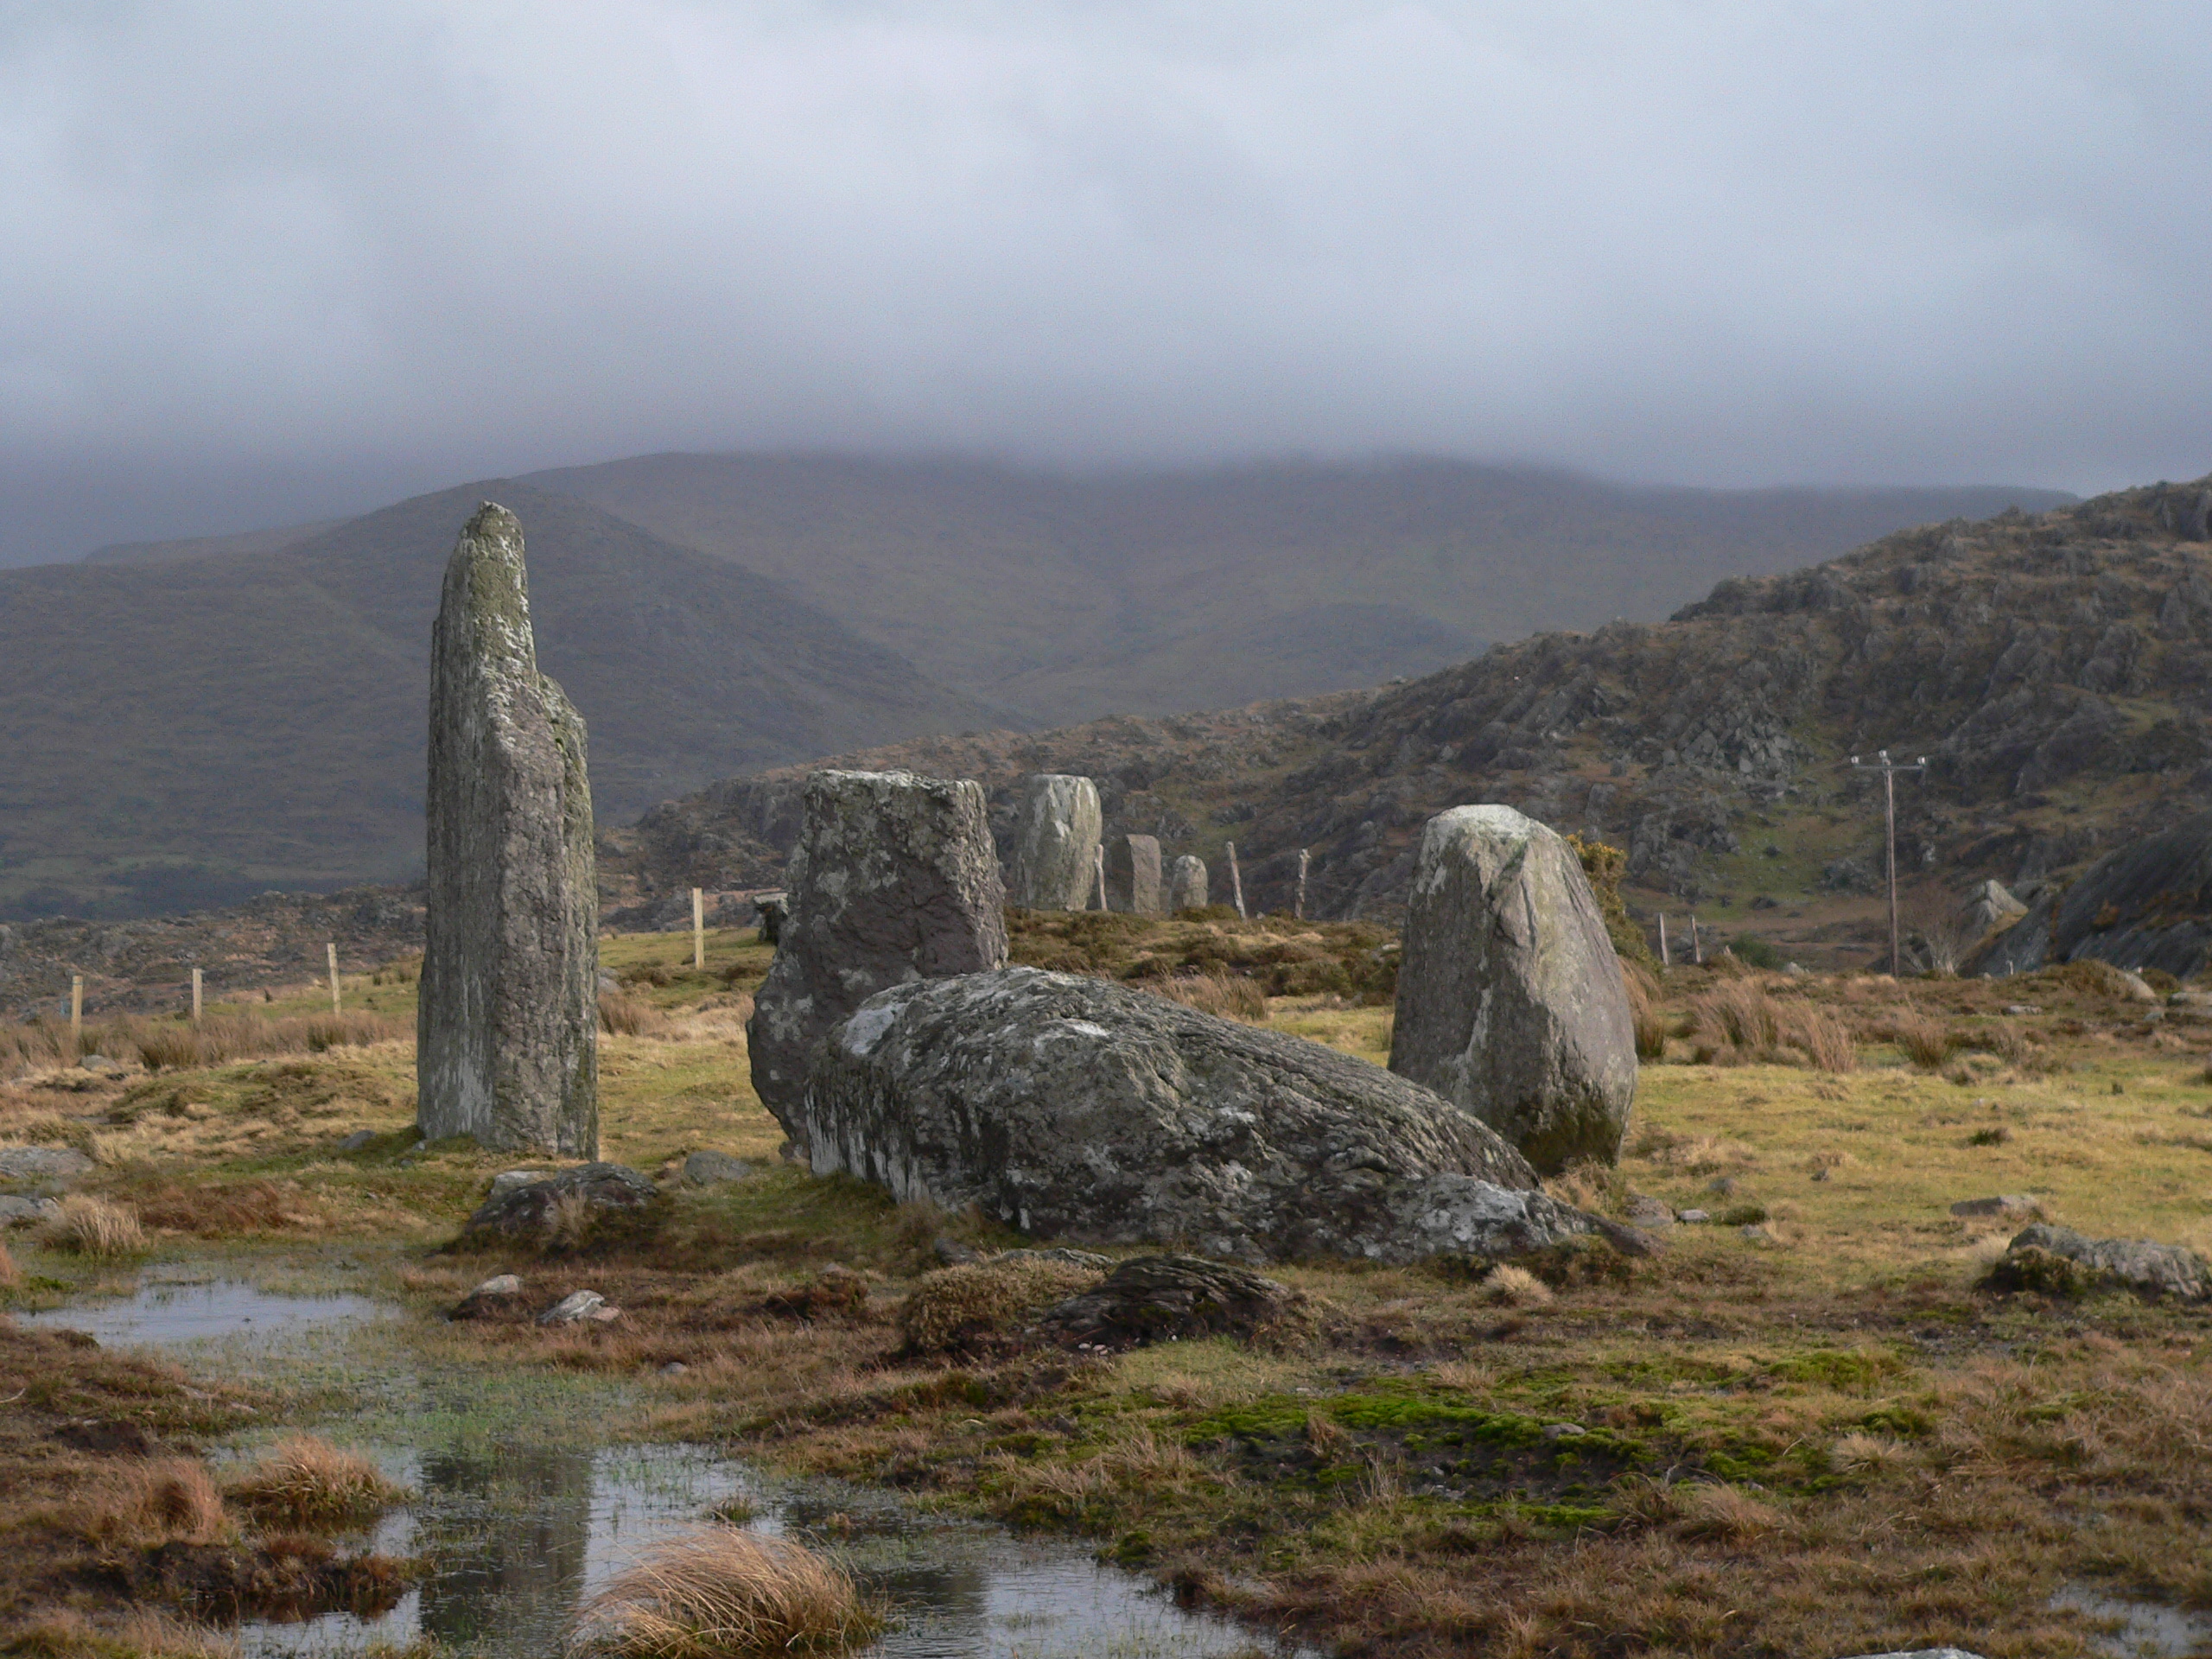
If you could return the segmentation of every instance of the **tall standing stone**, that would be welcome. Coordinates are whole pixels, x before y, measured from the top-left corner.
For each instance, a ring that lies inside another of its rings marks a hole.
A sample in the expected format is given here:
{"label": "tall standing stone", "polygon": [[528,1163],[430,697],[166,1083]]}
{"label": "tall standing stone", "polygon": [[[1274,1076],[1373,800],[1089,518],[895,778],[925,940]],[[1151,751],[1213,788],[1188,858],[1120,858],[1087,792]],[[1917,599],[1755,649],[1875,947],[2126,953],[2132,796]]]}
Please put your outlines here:
{"label": "tall standing stone", "polygon": [[1195,855],[1185,855],[1175,859],[1169,875],[1167,905],[1171,913],[1188,909],[1203,908],[1207,905],[1209,891],[1208,874],[1204,861]]}
{"label": "tall standing stone", "polygon": [[1163,914],[1164,904],[1160,849],[1156,836],[1134,835],[1114,837],[1108,849],[1107,870],[1109,908],[1138,916],[1153,917]]}
{"label": "tall standing stone", "polygon": [[486,1147],[597,1157],[597,898],[585,724],[556,683],[537,669],[520,523],[507,509],[486,502],[465,526],[446,571],[431,648],[425,946],[417,1025],[418,1123],[426,1141],[467,1134]]}
{"label": "tall standing stone", "polygon": [[1491,1127],[1547,1174],[1583,1160],[1616,1160],[1637,1081],[1633,1025],[1622,973],[1595,898],[1576,855],[1554,830],[1507,806],[1453,808],[1427,823],[1409,893],[1389,1068],[1440,1093]]}
{"label": "tall standing stone", "polygon": [[1096,882],[1096,861],[1103,834],[1103,815],[1096,785],[1087,777],[1063,774],[1033,774],[1027,779],[1012,860],[1010,897],[1013,904],[1032,909],[1079,910],[1088,909]]}
{"label": "tall standing stone", "polygon": [[801,1106],[817,1044],[872,995],[901,982],[997,969],[1006,963],[1005,893],[988,827],[985,795],[976,782],[925,779],[906,772],[873,772],[824,770],[806,781],[802,835],[787,871],[788,915],[748,1028],[752,1077],[758,1096],[791,1136],[794,1156],[807,1154]]}

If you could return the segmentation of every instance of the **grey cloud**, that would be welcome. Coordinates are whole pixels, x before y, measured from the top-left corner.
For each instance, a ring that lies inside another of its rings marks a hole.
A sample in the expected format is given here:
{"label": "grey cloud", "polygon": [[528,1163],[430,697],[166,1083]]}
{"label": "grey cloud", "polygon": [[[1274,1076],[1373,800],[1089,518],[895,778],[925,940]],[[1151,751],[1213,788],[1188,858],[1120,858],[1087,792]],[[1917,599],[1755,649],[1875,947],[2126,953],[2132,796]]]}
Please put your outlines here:
{"label": "grey cloud", "polygon": [[16,7],[0,33],[0,451],[16,505],[0,558],[69,556],[91,542],[343,508],[372,489],[668,448],[970,448],[1064,463],[1403,449],[1559,461],[1630,476],[1701,482],[2018,480],[2087,488],[2212,467],[2205,413],[2212,331],[2203,301],[2212,13],[2114,4],[948,4],[419,3]]}

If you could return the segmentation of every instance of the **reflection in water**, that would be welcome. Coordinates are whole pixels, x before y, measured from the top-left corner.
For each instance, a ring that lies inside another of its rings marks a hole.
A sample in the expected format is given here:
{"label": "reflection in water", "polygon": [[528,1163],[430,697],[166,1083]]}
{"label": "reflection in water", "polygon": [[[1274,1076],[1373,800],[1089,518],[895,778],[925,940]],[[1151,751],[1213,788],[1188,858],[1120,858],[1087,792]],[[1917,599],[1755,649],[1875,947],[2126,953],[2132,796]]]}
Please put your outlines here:
{"label": "reflection in water", "polygon": [[347,1294],[307,1297],[277,1296],[237,1281],[154,1281],[145,1283],[128,1299],[15,1315],[19,1321],[34,1325],[62,1326],[88,1332],[105,1345],[166,1345],[245,1337],[276,1338],[317,1324],[383,1318],[397,1311],[361,1296]]}
{"label": "reflection in water", "polygon": [[562,1618],[576,1605],[583,1581],[593,1508],[593,1458],[589,1451],[570,1448],[510,1446],[466,1452],[445,1451],[423,1459],[418,1483],[424,1497],[410,1548],[437,1564],[421,1592],[417,1629],[456,1647],[475,1644],[493,1635],[532,1627],[539,1651],[550,1651]]}
{"label": "reflection in water", "polygon": [[2212,1649],[2212,1616],[2172,1606],[2105,1596],[2084,1586],[2068,1586],[2051,1598],[2052,1607],[2075,1609],[2092,1619],[2116,1626],[2110,1634],[2092,1634],[2090,1643],[2098,1651],[2121,1659],[2184,1659]]}

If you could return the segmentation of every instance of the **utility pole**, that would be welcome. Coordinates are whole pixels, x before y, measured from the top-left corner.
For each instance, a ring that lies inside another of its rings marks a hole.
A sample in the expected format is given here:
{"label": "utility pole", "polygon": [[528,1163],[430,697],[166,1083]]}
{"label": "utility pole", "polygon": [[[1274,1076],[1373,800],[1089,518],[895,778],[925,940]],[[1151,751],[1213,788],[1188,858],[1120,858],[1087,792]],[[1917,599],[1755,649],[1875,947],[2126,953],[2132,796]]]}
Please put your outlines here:
{"label": "utility pole", "polygon": [[1900,972],[1899,922],[1897,891],[1894,779],[1898,772],[1924,772],[1927,766],[1926,756],[1919,756],[1912,765],[1892,760],[1887,750],[1878,751],[1875,761],[1863,764],[1859,756],[1851,756],[1849,764],[1855,769],[1878,771],[1884,779],[1885,812],[1885,853],[1890,946],[1890,973],[1895,978]]}

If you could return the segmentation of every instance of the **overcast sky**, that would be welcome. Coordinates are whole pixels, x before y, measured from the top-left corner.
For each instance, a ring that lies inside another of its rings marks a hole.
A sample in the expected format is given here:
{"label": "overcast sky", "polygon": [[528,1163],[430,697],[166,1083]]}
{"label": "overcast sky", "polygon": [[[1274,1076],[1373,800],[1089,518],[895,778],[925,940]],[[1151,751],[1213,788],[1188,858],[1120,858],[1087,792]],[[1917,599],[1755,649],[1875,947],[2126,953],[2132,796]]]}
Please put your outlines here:
{"label": "overcast sky", "polygon": [[101,540],[219,531],[348,511],[474,476],[670,448],[948,449],[1076,464],[1407,451],[1558,462],[1618,476],[1680,482],[2015,482],[2088,490],[2212,471],[2212,8],[2159,4],[1529,0],[1529,3],[0,3],[0,562],[72,557]]}

